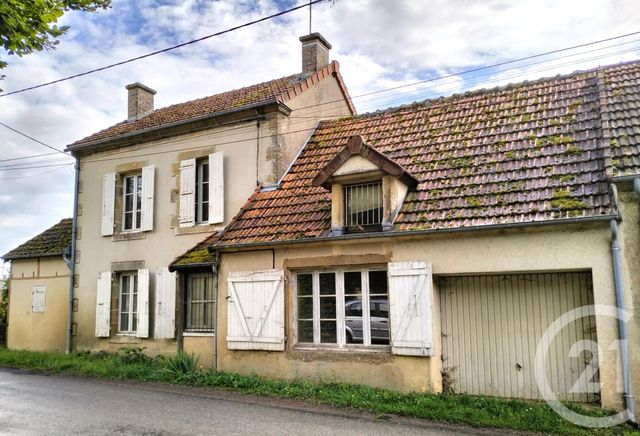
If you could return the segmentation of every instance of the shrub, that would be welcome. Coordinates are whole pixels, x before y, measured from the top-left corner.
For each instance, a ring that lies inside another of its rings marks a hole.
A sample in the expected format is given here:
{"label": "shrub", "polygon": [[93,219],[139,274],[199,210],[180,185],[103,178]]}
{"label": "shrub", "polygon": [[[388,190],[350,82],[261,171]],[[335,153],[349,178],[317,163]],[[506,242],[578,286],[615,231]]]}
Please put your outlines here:
{"label": "shrub", "polygon": [[147,347],[123,347],[119,349],[118,356],[122,363],[129,364],[150,363],[154,360],[143,352]]}
{"label": "shrub", "polygon": [[198,370],[197,365],[200,357],[193,354],[188,354],[182,351],[180,351],[175,355],[164,359],[163,364],[164,366],[162,370],[163,373],[177,379],[187,375],[195,374]]}

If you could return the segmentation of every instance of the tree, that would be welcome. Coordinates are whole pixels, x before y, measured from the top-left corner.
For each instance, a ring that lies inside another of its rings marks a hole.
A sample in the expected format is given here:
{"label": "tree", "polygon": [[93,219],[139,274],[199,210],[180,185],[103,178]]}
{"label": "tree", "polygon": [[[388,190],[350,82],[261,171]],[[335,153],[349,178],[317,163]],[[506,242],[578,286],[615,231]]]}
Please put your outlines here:
{"label": "tree", "polygon": [[[36,51],[51,50],[59,43],[58,38],[68,30],[68,26],[56,26],[57,21],[66,12],[71,10],[78,11],[92,12],[110,7],[111,0],[0,0],[0,44],[9,55],[22,56]],[[0,70],[8,64],[0,58]]]}
{"label": "tree", "polygon": [[0,324],[6,324],[7,319],[8,301],[8,281],[0,277]]}

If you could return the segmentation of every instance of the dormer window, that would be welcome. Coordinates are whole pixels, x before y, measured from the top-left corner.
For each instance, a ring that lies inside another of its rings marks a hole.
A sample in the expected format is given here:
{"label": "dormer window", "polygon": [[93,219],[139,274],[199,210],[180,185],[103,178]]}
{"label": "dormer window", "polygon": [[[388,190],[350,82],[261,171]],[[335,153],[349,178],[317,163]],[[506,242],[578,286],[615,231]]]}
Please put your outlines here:
{"label": "dormer window", "polygon": [[331,222],[331,235],[340,235],[344,233],[384,231],[392,230],[394,221],[409,190],[417,186],[418,180],[406,171],[401,165],[365,143],[361,136],[356,135],[349,138],[345,147],[336,154],[314,178],[312,182],[313,186],[321,186],[332,192]]}
{"label": "dormer window", "polygon": [[382,182],[378,182],[354,184],[344,186],[344,224],[346,232],[371,231],[382,231],[383,209]]}

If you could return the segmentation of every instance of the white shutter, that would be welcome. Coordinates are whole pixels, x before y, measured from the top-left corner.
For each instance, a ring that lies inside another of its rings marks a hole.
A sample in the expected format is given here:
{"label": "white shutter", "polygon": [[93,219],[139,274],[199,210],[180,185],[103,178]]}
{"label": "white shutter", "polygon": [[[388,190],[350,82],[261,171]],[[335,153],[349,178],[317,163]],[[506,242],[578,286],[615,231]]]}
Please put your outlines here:
{"label": "white shutter", "polygon": [[45,292],[46,288],[43,286],[37,286],[33,288],[32,295],[32,312],[45,312]]}
{"label": "white shutter", "polygon": [[141,231],[148,231],[153,230],[154,210],[154,190],[155,166],[151,165],[143,167],[142,172],[142,188],[141,211]]}
{"label": "white shutter", "polygon": [[284,295],[283,270],[269,270],[267,271],[243,272],[230,272],[228,276],[228,318],[227,345],[228,349],[247,350],[284,350]]}
{"label": "white shutter", "polygon": [[224,223],[224,161],[222,152],[218,152],[209,155],[209,223],[211,224]]}
{"label": "white shutter", "polygon": [[137,307],[137,323],[136,336],[140,338],[147,338],[149,335],[149,269],[139,269],[137,278],[138,282]]}
{"label": "white shutter", "polygon": [[110,319],[111,287],[111,272],[109,271],[98,273],[97,283],[96,304],[96,322],[95,337],[110,337]]}
{"label": "white shutter", "polygon": [[108,173],[103,176],[102,208],[102,215],[101,236],[108,236],[113,235],[114,229],[115,188],[116,180],[116,173]]}
{"label": "white shutter", "polygon": [[403,355],[432,356],[433,350],[432,277],[431,266],[423,262],[393,262],[388,264],[390,311],[391,343],[393,353]]}
{"label": "white shutter", "polygon": [[176,274],[169,272],[168,268],[164,267],[156,268],[156,278],[155,313],[155,318],[154,339],[167,339],[174,338],[175,334],[175,311],[176,289]]}
{"label": "white shutter", "polygon": [[179,226],[182,227],[190,227],[195,225],[195,193],[196,171],[196,158],[180,161],[180,209]]}

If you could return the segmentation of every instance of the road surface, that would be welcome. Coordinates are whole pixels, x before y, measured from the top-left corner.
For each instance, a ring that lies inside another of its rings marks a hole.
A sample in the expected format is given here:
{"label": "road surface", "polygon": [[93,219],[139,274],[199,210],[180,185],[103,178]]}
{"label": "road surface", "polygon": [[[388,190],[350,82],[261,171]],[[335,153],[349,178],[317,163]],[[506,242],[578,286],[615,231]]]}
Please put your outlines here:
{"label": "road surface", "polygon": [[34,373],[28,371],[0,368],[0,435],[94,434],[99,435],[227,435],[330,435],[334,434],[355,435],[448,435],[464,433],[468,430],[400,418],[378,419],[367,414],[293,401],[264,399],[218,391],[152,384],[86,379]]}

